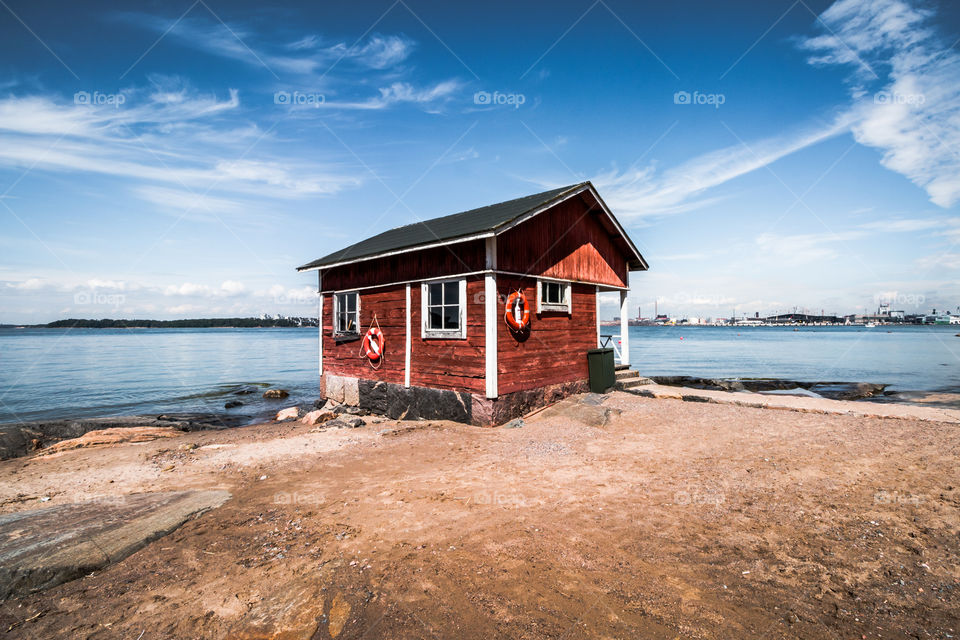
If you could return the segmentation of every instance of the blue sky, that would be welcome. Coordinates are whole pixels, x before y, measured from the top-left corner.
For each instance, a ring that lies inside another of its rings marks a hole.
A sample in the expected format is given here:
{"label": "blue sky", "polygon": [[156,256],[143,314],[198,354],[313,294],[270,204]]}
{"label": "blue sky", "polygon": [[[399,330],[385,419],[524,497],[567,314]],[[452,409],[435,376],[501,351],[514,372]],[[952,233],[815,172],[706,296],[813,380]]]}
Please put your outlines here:
{"label": "blue sky", "polygon": [[714,316],[804,308],[842,313],[875,308],[881,299],[909,312],[960,306],[960,8],[950,3],[879,0],[642,3],[604,0],[542,4],[392,1],[349,4],[216,2],[46,3],[3,0],[0,17],[0,322],[40,322],[67,317],[183,317],[313,313],[315,275],[294,273],[294,266],[388,228],[590,178],[627,228],[652,267],[632,279],[631,303],[679,315]]}

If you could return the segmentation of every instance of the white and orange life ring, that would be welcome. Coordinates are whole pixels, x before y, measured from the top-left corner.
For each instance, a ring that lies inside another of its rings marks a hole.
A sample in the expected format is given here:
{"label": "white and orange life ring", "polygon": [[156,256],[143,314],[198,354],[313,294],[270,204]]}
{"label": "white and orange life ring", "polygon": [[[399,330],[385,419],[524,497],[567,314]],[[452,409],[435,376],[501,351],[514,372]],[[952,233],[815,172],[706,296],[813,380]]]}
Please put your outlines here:
{"label": "white and orange life ring", "polygon": [[526,297],[523,292],[518,290],[510,295],[506,303],[505,320],[509,327],[515,331],[522,331],[529,325],[530,319],[530,308]]}
{"label": "white and orange life ring", "polygon": [[363,340],[362,347],[364,353],[369,360],[374,361],[380,360],[383,356],[383,351],[385,339],[382,331],[377,327],[371,327],[366,333]]}

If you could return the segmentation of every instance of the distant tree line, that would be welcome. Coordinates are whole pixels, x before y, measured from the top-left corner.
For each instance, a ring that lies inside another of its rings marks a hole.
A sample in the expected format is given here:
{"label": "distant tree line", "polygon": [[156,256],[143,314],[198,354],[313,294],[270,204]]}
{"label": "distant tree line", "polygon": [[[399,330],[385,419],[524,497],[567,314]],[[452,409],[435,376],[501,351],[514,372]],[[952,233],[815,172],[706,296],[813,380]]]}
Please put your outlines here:
{"label": "distant tree line", "polygon": [[199,328],[252,328],[316,326],[316,318],[288,318],[276,319],[246,318],[200,318],[198,319],[161,320],[111,319],[65,319],[34,326],[44,328]]}

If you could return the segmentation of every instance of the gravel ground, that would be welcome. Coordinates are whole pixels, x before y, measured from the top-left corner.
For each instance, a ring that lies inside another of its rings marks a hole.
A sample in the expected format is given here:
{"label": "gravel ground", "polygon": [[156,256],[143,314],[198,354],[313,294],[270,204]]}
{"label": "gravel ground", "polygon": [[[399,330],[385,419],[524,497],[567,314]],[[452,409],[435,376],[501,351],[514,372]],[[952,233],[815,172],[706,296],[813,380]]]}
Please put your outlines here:
{"label": "gravel ground", "polygon": [[318,432],[297,424],[264,425],[0,462],[0,509],[9,512],[108,495],[192,488],[230,490],[234,499],[108,568],[51,590],[0,604],[0,631],[23,638],[574,638],[949,638],[960,630],[958,425],[949,423],[822,414],[613,394],[596,406],[573,399],[527,419],[520,429],[485,429],[441,422],[387,423]]}

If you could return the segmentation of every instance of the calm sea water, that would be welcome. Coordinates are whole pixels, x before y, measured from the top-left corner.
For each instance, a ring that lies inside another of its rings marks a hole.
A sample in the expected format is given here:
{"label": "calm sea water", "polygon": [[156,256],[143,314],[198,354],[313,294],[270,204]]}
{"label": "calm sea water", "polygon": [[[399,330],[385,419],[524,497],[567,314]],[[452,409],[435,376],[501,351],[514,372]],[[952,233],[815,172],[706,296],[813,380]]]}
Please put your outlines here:
{"label": "calm sea water", "polygon": [[[896,327],[782,327],[630,327],[630,364],[644,375],[687,375],[713,378],[728,377],[765,377],[804,381],[872,382],[886,384],[899,391],[958,391],[960,384],[960,326],[922,326],[909,325]],[[602,334],[620,333],[613,328],[602,327]]]}
{"label": "calm sea water", "polygon": [[[315,329],[196,329],[104,330],[0,329],[0,422],[54,418],[142,414],[165,412],[222,412],[225,401],[239,400],[247,404],[230,412],[257,418],[281,407],[317,398],[317,334]],[[790,328],[631,327],[631,360],[644,375],[692,375],[708,377],[770,377],[809,381],[865,381],[891,384],[896,390],[958,390],[960,383],[960,327],[908,327],[891,328]],[[289,401],[267,404],[258,393],[236,397],[231,392],[240,385],[280,386],[292,392]]]}

